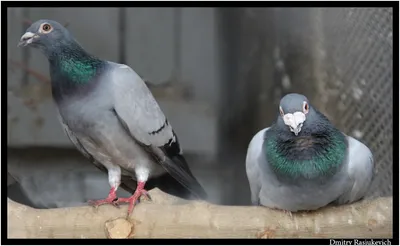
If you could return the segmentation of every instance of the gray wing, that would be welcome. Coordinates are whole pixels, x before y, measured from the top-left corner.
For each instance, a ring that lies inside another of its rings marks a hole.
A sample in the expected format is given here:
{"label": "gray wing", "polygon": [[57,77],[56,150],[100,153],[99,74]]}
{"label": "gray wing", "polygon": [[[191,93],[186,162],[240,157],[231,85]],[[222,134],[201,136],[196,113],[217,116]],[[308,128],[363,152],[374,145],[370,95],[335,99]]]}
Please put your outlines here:
{"label": "gray wing", "polygon": [[261,171],[259,163],[260,160],[265,160],[265,158],[259,158],[263,151],[262,146],[264,139],[264,133],[270,128],[265,128],[257,133],[252,139],[249,144],[246,157],[246,171],[250,187],[251,193],[251,200],[253,205],[260,205],[259,198],[262,185],[261,175]]}
{"label": "gray wing", "polygon": [[[83,154],[86,158],[90,159],[88,160],[101,171],[107,173],[108,173],[108,170],[89,153],[81,143],[81,142],[77,136],[72,132],[68,126],[63,120],[61,116],[59,114],[59,119],[65,133],[70,140],[75,146],[81,154]],[[120,167],[125,174],[129,174],[131,175],[127,175],[121,174],[121,182],[120,186],[129,192],[133,193],[136,189],[137,183],[132,179],[133,173],[131,173],[127,170]]]}
{"label": "gray wing", "polygon": [[347,135],[349,146],[349,153],[347,169],[348,177],[348,189],[339,197],[335,203],[339,204],[343,204],[355,202],[359,200],[364,197],[367,193],[369,189],[373,176],[374,170],[374,161],[372,153],[368,147],[359,141]]}
{"label": "gray wing", "polygon": [[203,189],[191,172],[185,160],[182,155],[182,151],[179,144],[178,139],[171,126],[148,88],[140,77],[128,66],[114,63],[112,63],[113,68],[111,74],[111,78],[113,85],[114,108],[116,116],[129,134],[174,178],[185,187],[200,198],[205,198],[206,195]]}

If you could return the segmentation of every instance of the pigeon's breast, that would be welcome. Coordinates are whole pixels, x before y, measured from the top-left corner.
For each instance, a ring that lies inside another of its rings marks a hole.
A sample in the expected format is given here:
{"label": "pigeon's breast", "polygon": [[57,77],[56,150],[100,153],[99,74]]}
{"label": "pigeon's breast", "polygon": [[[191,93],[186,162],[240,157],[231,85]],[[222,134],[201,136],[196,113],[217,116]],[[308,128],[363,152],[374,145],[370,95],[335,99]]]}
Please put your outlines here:
{"label": "pigeon's breast", "polygon": [[284,182],[280,180],[274,175],[272,170],[263,170],[262,175],[263,184],[260,193],[260,202],[263,206],[291,211],[314,210],[325,206],[337,199],[343,192],[347,183],[346,182],[347,176],[341,172],[338,173],[328,179],[310,180],[302,180],[290,182]]}

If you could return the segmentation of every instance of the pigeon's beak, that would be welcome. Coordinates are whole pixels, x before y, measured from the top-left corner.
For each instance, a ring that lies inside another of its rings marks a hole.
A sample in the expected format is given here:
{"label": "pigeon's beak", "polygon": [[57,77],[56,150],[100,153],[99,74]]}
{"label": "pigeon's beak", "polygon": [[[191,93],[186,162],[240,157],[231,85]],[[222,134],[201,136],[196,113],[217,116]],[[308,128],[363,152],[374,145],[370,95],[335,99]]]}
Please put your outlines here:
{"label": "pigeon's beak", "polygon": [[38,37],[39,36],[34,33],[30,32],[26,32],[21,38],[19,43],[18,43],[17,47],[24,46],[25,46],[33,42],[34,39]]}
{"label": "pigeon's beak", "polygon": [[283,116],[284,123],[288,126],[289,126],[290,131],[291,131],[297,136],[301,130],[304,122],[306,119],[306,117],[304,113],[302,112],[296,112],[292,114],[290,113],[288,113]]}
{"label": "pigeon's beak", "polygon": [[295,128],[291,128],[291,131],[297,136],[301,130],[301,127],[303,126],[296,126]]}

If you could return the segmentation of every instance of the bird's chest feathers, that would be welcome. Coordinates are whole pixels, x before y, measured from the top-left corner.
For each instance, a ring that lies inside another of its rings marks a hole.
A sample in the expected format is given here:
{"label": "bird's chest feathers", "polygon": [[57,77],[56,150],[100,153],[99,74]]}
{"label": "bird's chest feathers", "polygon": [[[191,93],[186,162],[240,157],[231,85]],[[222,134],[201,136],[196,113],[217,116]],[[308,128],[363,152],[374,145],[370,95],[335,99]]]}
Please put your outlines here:
{"label": "bird's chest feathers", "polygon": [[306,151],[309,149],[314,147],[314,146],[317,142],[314,138],[307,136],[303,136],[305,137],[300,137],[293,140],[293,149],[300,151]]}
{"label": "bird's chest feathers", "polygon": [[300,136],[289,139],[282,139],[277,136],[267,138],[264,142],[264,146],[267,160],[274,172],[279,175],[289,178],[296,178],[313,179],[324,176],[330,176],[336,173],[345,159],[347,154],[347,146],[344,137],[340,136]]}

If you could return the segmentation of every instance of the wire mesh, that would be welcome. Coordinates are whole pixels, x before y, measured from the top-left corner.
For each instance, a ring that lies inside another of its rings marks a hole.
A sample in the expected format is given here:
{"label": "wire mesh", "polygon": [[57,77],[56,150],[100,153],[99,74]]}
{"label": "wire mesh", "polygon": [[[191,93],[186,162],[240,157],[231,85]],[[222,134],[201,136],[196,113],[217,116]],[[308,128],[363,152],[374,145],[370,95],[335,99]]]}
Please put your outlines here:
{"label": "wire mesh", "polygon": [[370,190],[372,197],[392,195],[393,139],[393,125],[392,121],[393,101],[392,94],[393,86],[392,73],[393,52],[392,45],[392,10],[384,8],[344,8],[342,9],[319,9],[316,17],[320,16],[321,34],[323,38],[321,45],[325,69],[320,72],[326,72],[325,90],[331,91],[332,95],[327,97],[325,107],[335,124],[346,133],[366,143],[373,152],[376,166],[376,175]]}
{"label": "wire mesh", "polygon": [[[315,91],[309,92],[312,96],[316,105],[328,116],[337,127],[347,134],[360,140],[370,147],[374,155],[376,170],[375,177],[370,189],[370,197],[392,195],[392,171],[393,159],[392,132],[393,128],[392,119],[393,102],[392,93],[393,86],[392,73],[393,52],[392,47],[392,10],[388,8],[321,8],[305,10],[296,9],[282,10],[278,11],[277,19],[286,16],[293,16],[288,23],[289,27],[286,31],[291,36],[281,36],[281,46],[288,42],[303,41],[303,52],[310,52],[309,59],[304,59],[310,64],[312,69],[301,69],[308,71],[308,77],[304,76],[298,83],[307,83],[314,80],[315,84]],[[308,64],[297,60],[300,66],[305,66]]]}

